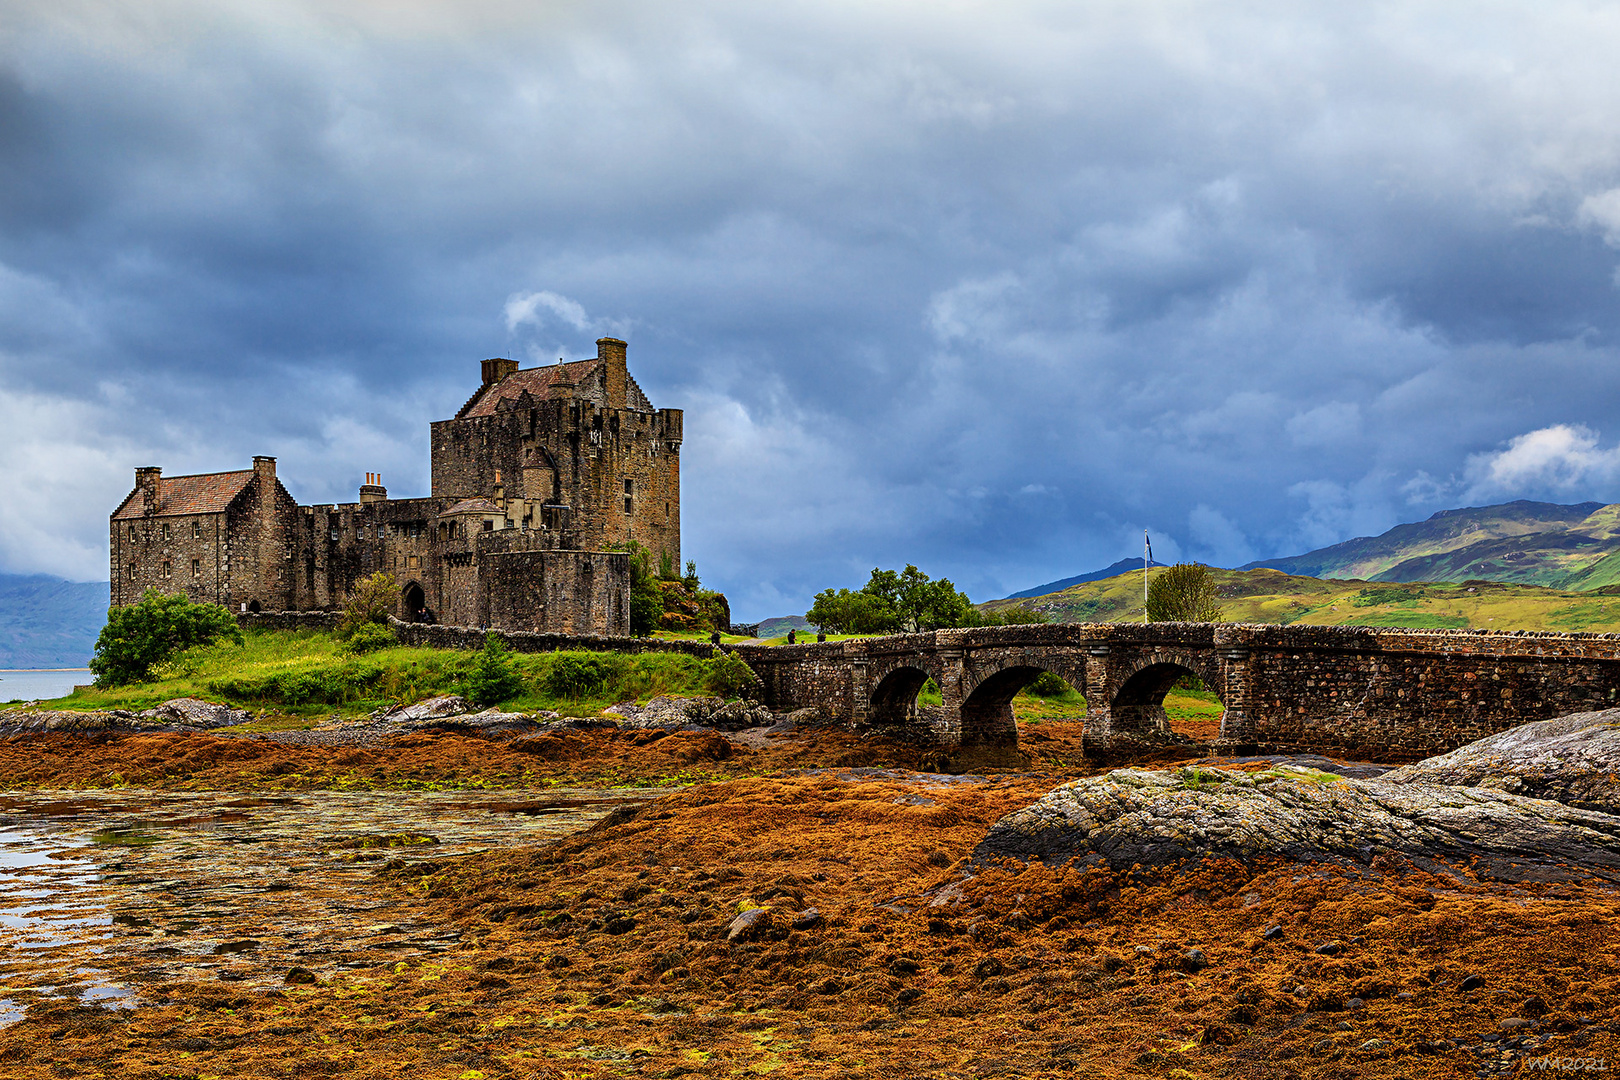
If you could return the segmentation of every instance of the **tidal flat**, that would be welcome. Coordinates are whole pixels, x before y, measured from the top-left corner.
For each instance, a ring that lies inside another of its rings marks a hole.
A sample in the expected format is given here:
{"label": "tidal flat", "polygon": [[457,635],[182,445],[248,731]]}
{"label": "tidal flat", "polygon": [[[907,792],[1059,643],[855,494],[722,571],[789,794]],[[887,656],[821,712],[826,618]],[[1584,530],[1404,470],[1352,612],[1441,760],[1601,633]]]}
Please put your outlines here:
{"label": "tidal flat", "polygon": [[1105,771],[1080,754],[1080,723],[1049,719],[1024,731],[1029,768],[973,777],[932,774],[907,746],[814,727],[772,736],[603,729],[522,737],[480,737],[452,725],[338,748],[224,733],[40,734],[0,739],[5,847],[0,1071],[9,1076],[493,1078],[739,1076],[1439,1077],[1512,1074],[1541,1057],[1620,1061],[1620,890],[1598,878],[1507,884],[1462,862],[1214,860],[1178,870],[1020,865],[972,858],[996,822],[1064,783]]}

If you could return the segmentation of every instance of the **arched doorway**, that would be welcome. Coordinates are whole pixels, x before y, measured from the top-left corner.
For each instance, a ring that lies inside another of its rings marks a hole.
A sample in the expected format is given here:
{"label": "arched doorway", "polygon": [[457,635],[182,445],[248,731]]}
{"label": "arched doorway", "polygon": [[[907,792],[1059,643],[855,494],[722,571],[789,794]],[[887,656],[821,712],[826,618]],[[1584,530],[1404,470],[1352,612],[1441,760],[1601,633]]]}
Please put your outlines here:
{"label": "arched doorway", "polygon": [[262,610],[262,606],[258,600],[252,600],[247,606],[247,610],[252,613],[258,613]]}
{"label": "arched doorway", "polygon": [[888,673],[871,692],[868,719],[871,724],[909,724],[917,719],[917,697],[929,678],[928,673],[918,668],[902,667]]}
{"label": "arched doorway", "polygon": [[426,614],[425,592],[418,583],[413,581],[407,584],[402,593],[402,604],[405,620],[412,622],[423,622]]}
{"label": "arched doorway", "polygon": [[[1199,673],[1188,667],[1174,662],[1162,662],[1149,665],[1132,674],[1119,688],[1110,704],[1110,725],[1115,732],[1127,732],[1162,737],[1183,736],[1200,742],[1211,741],[1219,736],[1224,706],[1218,696],[1217,687],[1206,685]],[[1167,711],[1166,698],[1172,699],[1173,707]]]}

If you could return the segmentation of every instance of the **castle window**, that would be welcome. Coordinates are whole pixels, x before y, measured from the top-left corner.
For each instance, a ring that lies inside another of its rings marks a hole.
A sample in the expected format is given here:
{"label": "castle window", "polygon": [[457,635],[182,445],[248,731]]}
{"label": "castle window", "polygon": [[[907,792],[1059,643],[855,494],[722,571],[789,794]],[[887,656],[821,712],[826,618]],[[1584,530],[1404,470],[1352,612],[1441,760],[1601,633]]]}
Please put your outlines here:
{"label": "castle window", "polygon": [[490,532],[494,531],[494,523],[493,519],[485,519],[483,523],[483,528],[485,532]]}
{"label": "castle window", "polygon": [[336,542],[339,538],[339,530],[335,527],[330,529],[330,539]]}
{"label": "castle window", "polygon": [[201,564],[199,559],[192,559],[192,573],[194,577],[200,576],[201,568]]}
{"label": "castle window", "polygon": [[136,528],[133,524],[128,527],[128,538],[131,543],[135,542],[137,538],[137,533]]}
{"label": "castle window", "polygon": [[168,560],[164,560],[161,567],[162,575],[166,579],[172,577],[172,563]]}
{"label": "castle window", "polygon": [[365,529],[363,525],[356,528],[356,540],[365,540]]}
{"label": "castle window", "polygon": [[137,577],[137,564],[131,563],[128,567],[128,578],[132,581]]}
{"label": "castle window", "polygon": [[164,541],[168,541],[171,537],[171,527],[169,523],[163,523],[160,528],[161,539]]}
{"label": "castle window", "polygon": [[202,523],[199,521],[194,521],[192,535],[194,539],[202,537],[203,533]]}
{"label": "castle window", "polygon": [[630,496],[626,496],[624,500],[624,514],[633,514],[633,500]]}

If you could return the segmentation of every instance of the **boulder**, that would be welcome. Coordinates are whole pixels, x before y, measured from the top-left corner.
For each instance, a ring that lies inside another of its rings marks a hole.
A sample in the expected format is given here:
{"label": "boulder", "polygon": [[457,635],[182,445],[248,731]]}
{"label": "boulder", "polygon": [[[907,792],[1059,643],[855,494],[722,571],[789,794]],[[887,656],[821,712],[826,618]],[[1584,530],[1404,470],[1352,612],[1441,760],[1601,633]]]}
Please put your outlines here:
{"label": "boulder", "polygon": [[448,718],[463,715],[470,711],[471,706],[464,698],[457,695],[436,696],[408,706],[395,706],[378,710],[371,715],[371,720],[400,723]]}
{"label": "boulder", "polygon": [[149,710],[141,712],[139,716],[159,723],[172,724],[193,728],[212,728],[238,725],[249,721],[253,718],[249,712],[193,698],[181,698],[167,701]]}
{"label": "boulder", "polygon": [[1474,742],[1452,751],[1385,774],[1383,780],[1403,784],[1421,783],[1487,788],[1518,795],[1551,800],[1584,809],[1620,815],[1620,709],[1610,709],[1526,724]]}
{"label": "boulder", "polygon": [[687,698],[660,696],[643,705],[627,702],[616,704],[603,711],[607,714],[623,718],[620,722],[624,728],[657,728],[669,730],[695,725],[722,731],[738,731],[755,727],[766,727],[777,723],[777,717],[766,707],[741,700],[728,702],[717,697]]}
{"label": "boulder", "polygon": [[1255,858],[1280,856],[1307,861],[1367,862],[1383,853],[1479,858],[1478,869],[1504,880],[1567,880],[1568,864],[1620,881],[1620,817],[1492,790],[1422,783],[1340,779],[1324,773],[1284,768],[1254,774],[1200,767],[1156,771],[1124,769],[1062,785],[1032,805],[1002,817],[974,852],[974,863],[1001,856],[1058,865],[1073,861],[1125,870],[1133,865],[1166,866],[1207,857]]}

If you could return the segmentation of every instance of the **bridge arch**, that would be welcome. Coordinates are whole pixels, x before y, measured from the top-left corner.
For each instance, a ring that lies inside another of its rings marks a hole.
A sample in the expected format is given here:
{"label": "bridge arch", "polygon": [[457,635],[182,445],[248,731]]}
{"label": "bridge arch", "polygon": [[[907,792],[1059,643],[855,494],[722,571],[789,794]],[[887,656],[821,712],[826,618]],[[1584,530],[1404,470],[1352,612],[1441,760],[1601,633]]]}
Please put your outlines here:
{"label": "bridge arch", "polygon": [[1083,696],[1087,695],[1085,656],[1067,649],[1035,651],[1023,650],[1004,656],[975,658],[962,688],[961,727],[961,745],[992,745],[1011,747],[1018,745],[1018,733],[1012,703],[1017,694],[1042,673],[1050,673],[1064,680]]}
{"label": "bridge arch", "polygon": [[[1177,681],[1186,674],[1196,675],[1225,707],[1227,703],[1224,673],[1215,656],[1180,650],[1151,649],[1135,657],[1130,664],[1111,674],[1105,693],[1111,732],[1167,736],[1172,730],[1164,708],[1164,699]],[[1222,728],[1225,732],[1225,715],[1223,711]]]}
{"label": "bridge arch", "polygon": [[933,675],[921,667],[902,665],[888,670],[871,688],[867,720],[873,725],[907,725],[915,722],[919,716],[917,702],[920,691]]}

